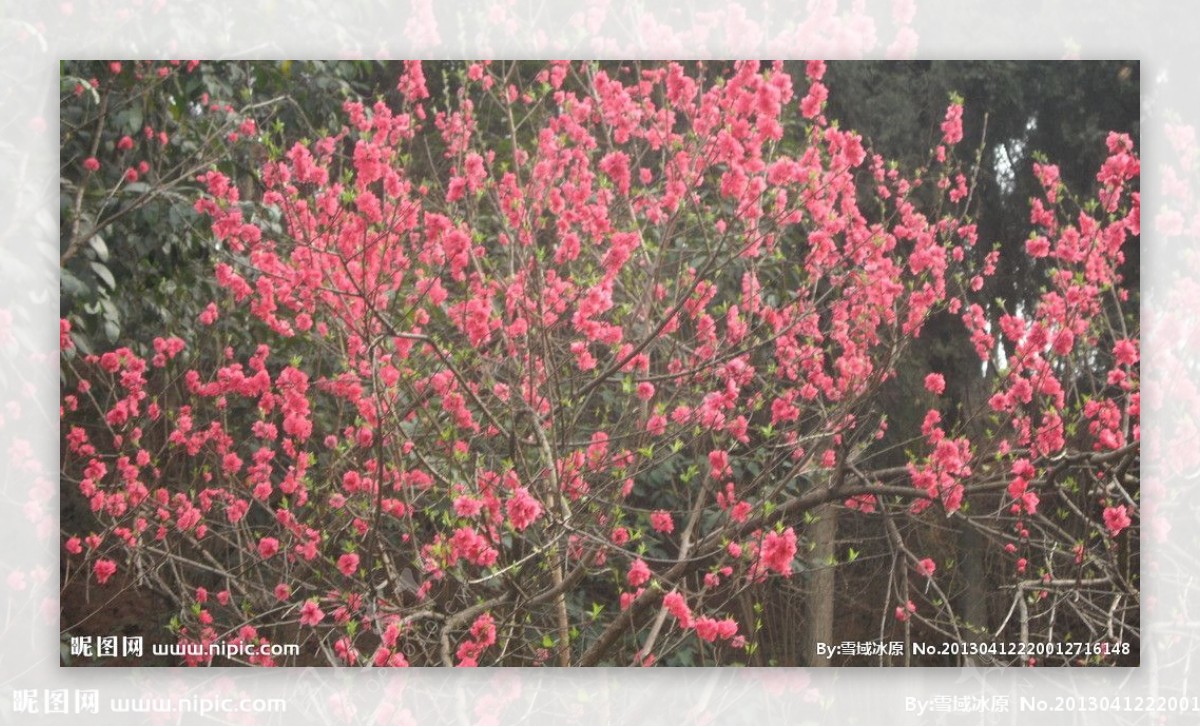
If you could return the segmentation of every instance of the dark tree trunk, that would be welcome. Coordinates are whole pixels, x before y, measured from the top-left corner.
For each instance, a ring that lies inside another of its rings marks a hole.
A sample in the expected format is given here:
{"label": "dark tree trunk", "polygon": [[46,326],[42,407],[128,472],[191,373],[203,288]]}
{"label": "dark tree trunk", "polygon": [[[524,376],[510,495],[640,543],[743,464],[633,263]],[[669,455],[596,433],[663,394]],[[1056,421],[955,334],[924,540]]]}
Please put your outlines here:
{"label": "dark tree trunk", "polygon": [[807,604],[807,614],[804,643],[804,663],[810,666],[827,666],[830,662],[823,656],[819,656],[817,649],[820,643],[831,644],[833,640],[833,624],[836,584],[834,563],[838,506],[833,503],[827,503],[813,510],[814,521],[808,529],[812,547],[810,561],[812,569]]}

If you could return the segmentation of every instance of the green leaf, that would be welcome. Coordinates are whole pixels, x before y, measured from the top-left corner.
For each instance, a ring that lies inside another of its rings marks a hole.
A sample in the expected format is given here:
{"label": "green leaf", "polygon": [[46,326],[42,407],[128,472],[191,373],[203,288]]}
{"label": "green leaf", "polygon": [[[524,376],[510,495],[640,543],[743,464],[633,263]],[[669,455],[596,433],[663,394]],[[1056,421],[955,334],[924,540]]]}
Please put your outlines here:
{"label": "green leaf", "polygon": [[74,297],[82,296],[88,292],[88,287],[74,275],[65,269],[61,273],[61,284],[62,292]]}
{"label": "green leaf", "polygon": [[135,105],[128,110],[128,127],[131,134],[141,132],[143,129],[144,116],[141,108]]}
{"label": "green leaf", "polygon": [[101,279],[105,283],[109,289],[115,290],[116,288],[114,277],[108,267],[99,262],[91,262],[90,266],[93,270]]}
{"label": "green leaf", "polygon": [[108,262],[110,255],[109,250],[106,243],[100,235],[95,235],[89,240],[89,244],[94,251],[101,262]]}

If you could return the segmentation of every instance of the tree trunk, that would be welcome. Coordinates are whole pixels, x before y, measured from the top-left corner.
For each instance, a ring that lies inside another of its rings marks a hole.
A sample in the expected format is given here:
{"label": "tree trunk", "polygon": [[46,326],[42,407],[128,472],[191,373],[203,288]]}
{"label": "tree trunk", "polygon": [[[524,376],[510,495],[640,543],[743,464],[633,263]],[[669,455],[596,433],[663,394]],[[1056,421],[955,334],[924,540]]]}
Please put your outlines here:
{"label": "tree trunk", "polygon": [[957,611],[967,627],[963,633],[964,637],[976,641],[981,640],[988,629],[987,603],[984,570],[982,565],[984,544],[978,532],[967,524],[962,524],[958,537],[958,569],[964,583]]}
{"label": "tree trunk", "polygon": [[818,644],[833,644],[833,621],[835,601],[836,570],[833,566],[835,554],[835,545],[837,526],[837,504],[825,503],[812,510],[815,520],[808,529],[811,540],[811,554],[810,563],[812,567],[807,605],[807,617],[804,644],[804,661],[806,665],[815,667],[828,666],[829,662],[825,656],[818,654]]}

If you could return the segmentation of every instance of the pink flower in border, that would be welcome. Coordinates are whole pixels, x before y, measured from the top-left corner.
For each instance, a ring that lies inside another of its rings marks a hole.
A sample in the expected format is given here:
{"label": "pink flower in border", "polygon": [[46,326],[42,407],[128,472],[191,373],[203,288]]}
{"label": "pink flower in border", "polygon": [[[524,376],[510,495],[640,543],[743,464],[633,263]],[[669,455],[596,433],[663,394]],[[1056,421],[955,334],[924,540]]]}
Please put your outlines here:
{"label": "pink flower in border", "polygon": [[729,461],[728,452],[724,450],[713,450],[709,452],[708,457],[711,469],[711,475],[713,479],[719,479],[725,476],[731,472]]}
{"label": "pink flower in border", "polygon": [[1125,505],[1121,505],[1114,507],[1108,507],[1104,509],[1103,518],[1106,526],[1113,537],[1118,536],[1121,532],[1132,524],[1132,520],[1129,515]]}
{"label": "pink flower in border", "polygon": [[518,486],[506,504],[506,510],[513,527],[518,531],[523,531],[531,525],[541,516],[543,509],[539,501],[531,495],[527,488]]}
{"label": "pink flower in border", "polygon": [[1050,241],[1044,236],[1038,235],[1027,240],[1025,245],[1027,253],[1032,257],[1041,258],[1048,256],[1050,252]]}
{"label": "pink flower in border", "polygon": [[828,97],[828,89],[822,83],[814,81],[810,87],[809,91],[802,99],[800,104],[802,115],[806,118],[810,119],[815,117],[820,113],[821,109]]}
{"label": "pink flower in border", "polygon": [[265,559],[273,557],[279,550],[279,541],[271,537],[264,537],[259,542],[258,547],[258,551],[261,557]]}
{"label": "pink flower in border", "polygon": [[727,618],[717,622],[718,636],[723,639],[728,640],[734,638],[737,634],[739,627],[737,621],[732,618]]}
{"label": "pink flower in border", "polygon": [[337,564],[338,569],[347,577],[352,577],[357,570],[359,565],[360,559],[356,553],[346,553],[339,557]]}
{"label": "pink flower in border", "polygon": [[647,381],[643,381],[638,384],[636,392],[639,399],[643,401],[647,401],[653,397],[655,393],[655,388],[653,384]]}
{"label": "pink flower in border", "polygon": [[349,638],[343,637],[334,644],[334,650],[338,657],[347,665],[353,665],[357,663],[358,659],[358,652],[353,646]]}
{"label": "pink flower in border", "polygon": [[97,582],[102,585],[106,583],[117,571],[117,566],[114,561],[107,559],[100,559],[95,562],[94,567],[94,572]]}
{"label": "pink flower in border", "polygon": [[671,534],[674,530],[674,523],[671,514],[663,510],[654,511],[650,516],[651,527],[656,531]]}
{"label": "pink flower in border", "polygon": [[936,395],[940,395],[944,393],[946,385],[943,375],[938,373],[929,373],[924,380],[924,386],[926,390]]}
{"label": "pink flower in border", "polygon": [[219,313],[216,305],[211,301],[199,315],[198,320],[203,325],[211,325],[217,320]]}
{"label": "pink flower in border", "polygon": [[661,436],[666,433],[667,420],[664,416],[656,414],[652,416],[647,420],[646,429],[649,433],[655,436]]}
{"label": "pink flower in border", "polygon": [[650,579],[651,571],[645,562],[640,558],[635,560],[628,570],[627,577],[627,581],[629,585],[634,587],[639,586],[645,583]]}
{"label": "pink flower in border", "polygon": [[943,131],[945,144],[953,145],[962,140],[963,136],[963,127],[962,122],[963,106],[958,103],[952,103],[947,109],[945,119],[941,125],[941,130]]}
{"label": "pink flower in border", "polygon": [[696,620],[695,629],[698,637],[707,642],[712,642],[716,640],[719,633],[717,621],[708,617],[701,617]]}
{"label": "pink flower in border", "polygon": [[307,626],[315,626],[321,622],[325,616],[324,612],[320,609],[318,604],[315,600],[310,600],[305,602],[300,611],[300,624]]}
{"label": "pink flower in border", "polygon": [[784,533],[780,534],[773,531],[766,534],[761,547],[760,557],[762,563],[768,570],[773,570],[783,575],[790,575],[792,571],[791,563],[797,552],[797,540],[793,529],[789,527]]}
{"label": "pink flower in border", "polygon": [[453,505],[455,513],[460,517],[469,518],[475,518],[482,512],[483,504],[481,500],[465,495],[455,498]]}
{"label": "pink flower in border", "polygon": [[663,604],[667,611],[675,617],[679,623],[681,628],[689,628],[692,624],[692,614],[684,596],[676,591],[672,591],[663,597]]}
{"label": "pink flower in border", "polygon": [[936,562],[930,558],[924,558],[919,561],[916,568],[918,574],[927,577],[931,577],[936,569]]}
{"label": "pink flower in border", "polygon": [[1139,358],[1137,343],[1134,340],[1125,339],[1117,341],[1113,348],[1113,353],[1119,365],[1132,366],[1138,362]]}

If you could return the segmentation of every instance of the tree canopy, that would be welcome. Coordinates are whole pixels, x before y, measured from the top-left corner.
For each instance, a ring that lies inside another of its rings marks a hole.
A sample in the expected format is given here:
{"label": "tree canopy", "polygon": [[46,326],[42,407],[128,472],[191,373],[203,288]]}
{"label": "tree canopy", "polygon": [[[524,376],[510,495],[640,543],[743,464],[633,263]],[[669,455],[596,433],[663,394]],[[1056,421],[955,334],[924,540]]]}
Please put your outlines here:
{"label": "tree canopy", "polygon": [[[559,665],[1132,664],[1138,657],[1139,370],[1137,264],[1139,225],[1136,64],[665,62],[226,63],[116,62],[62,64],[62,409],[65,591],[80,595],[63,614],[64,635],[97,630],[96,589],[168,603],[169,618],[141,625],[164,659],[191,664]],[[845,640],[882,644],[869,654],[827,651]]]}

